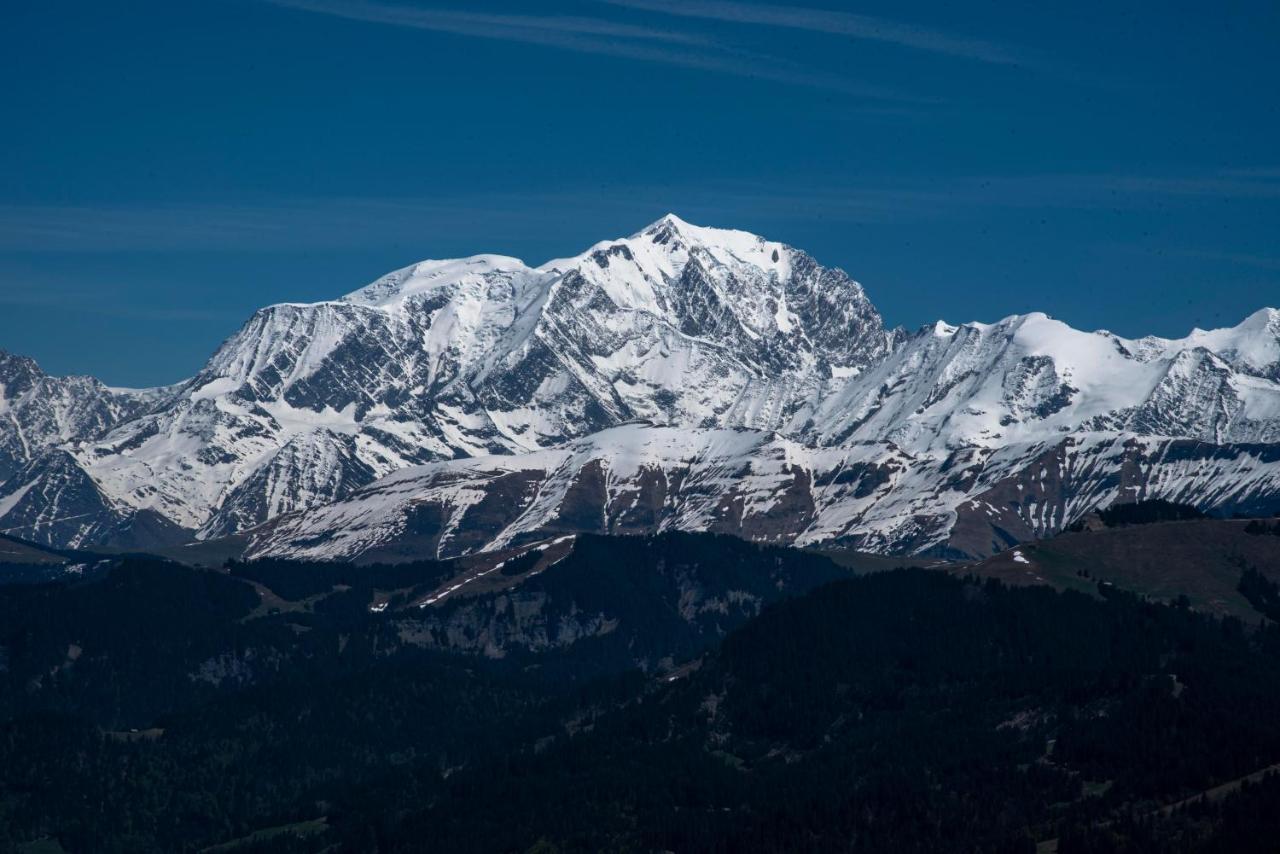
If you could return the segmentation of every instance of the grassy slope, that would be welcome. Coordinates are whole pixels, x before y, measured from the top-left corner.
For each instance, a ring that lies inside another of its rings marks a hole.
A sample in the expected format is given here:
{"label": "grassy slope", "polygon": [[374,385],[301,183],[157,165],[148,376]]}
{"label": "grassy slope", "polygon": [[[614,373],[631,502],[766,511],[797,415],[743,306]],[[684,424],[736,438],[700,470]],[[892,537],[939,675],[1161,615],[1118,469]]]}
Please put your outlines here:
{"label": "grassy slope", "polygon": [[0,564],[16,564],[59,565],[67,562],[67,558],[53,550],[47,549],[41,546],[8,536],[0,535]]}
{"label": "grassy slope", "polygon": [[858,575],[904,568],[951,569],[967,564],[933,558],[927,558],[914,555],[895,556],[875,554],[848,549],[813,548],[806,550],[826,557],[839,566],[851,570]]}
{"label": "grassy slope", "polygon": [[1099,582],[1105,582],[1157,600],[1170,601],[1185,593],[1197,609],[1219,615],[1233,615],[1252,622],[1261,617],[1235,588],[1246,568],[1254,568],[1271,580],[1280,581],[1280,537],[1245,534],[1245,520],[1198,520],[1152,524],[1066,534],[1035,543],[1019,546],[975,564],[959,567],[953,571],[1000,579],[1011,584],[1046,583],[1058,588],[1094,593]]}

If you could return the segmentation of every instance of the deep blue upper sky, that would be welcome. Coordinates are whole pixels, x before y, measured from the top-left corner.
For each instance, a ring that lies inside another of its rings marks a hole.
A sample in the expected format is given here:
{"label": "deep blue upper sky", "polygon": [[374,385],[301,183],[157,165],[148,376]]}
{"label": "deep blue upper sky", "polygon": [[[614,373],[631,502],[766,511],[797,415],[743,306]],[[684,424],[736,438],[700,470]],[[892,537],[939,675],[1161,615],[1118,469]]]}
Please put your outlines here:
{"label": "deep blue upper sky", "polygon": [[967,2],[767,4],[734,0],[634,0],[522,3],[403,0],[45,1],[7,4],[0,30],[0,348],[35,356],[52,373],[92,373],[113,384],[159,384],[188,376],[255,308],[270,302],[332,298],[414,260],[489,252],[517,255],[534,264],[634,231],[670,210],[695,223],[745,228],[798,246],[859,279],[892,325],[993,318],[1040,309],[1079,327],[1167,335],[1236,322],[1259,306],[1280,304],[1280,3]]}

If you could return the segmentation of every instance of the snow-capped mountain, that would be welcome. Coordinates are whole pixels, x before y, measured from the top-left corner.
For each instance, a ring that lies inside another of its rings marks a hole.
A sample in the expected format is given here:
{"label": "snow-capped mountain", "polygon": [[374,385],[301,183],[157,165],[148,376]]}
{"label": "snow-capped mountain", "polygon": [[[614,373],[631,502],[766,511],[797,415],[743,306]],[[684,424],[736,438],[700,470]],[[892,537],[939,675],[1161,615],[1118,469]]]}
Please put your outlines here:
{"label": "snow-capped mountain", "polygon": [[[1170,340],[1078,332],[1039,313],[953,327],[941,322],[912,333],[887,330],[859,284],[798,250],[743,232],[697,227],[669,215],[634,235],[535,268],[496,254],[422,263],[396,271],[336,301],[271,306],[256,313],[191,380],[162,390],[110,390],[90,380],[53,380],[22,359],[4,361],[0,529],[49,544],[88,545],[144,536],[210,538],[252,530],[252,553],[351,556],[411,542],[440,554],[455,554],[561,530],[713,529],[786,542],[843,541],[876,551],[942,549],[981,554],[1008,540],[1049,533],[1097,504],[1132,494],[1172,495],[1218,509],[1265,505],[1279,495],[1272,453],[1280,439],[1280,312],[1263,309],[1236,327]],[[1010,489],[1019,500],[990,507],[989,492]]]}
{"label": "snow-capped mountain", "polygon": [[48,450],[78,438],[102,433],[144,412],[165,396],[165,389],[134,390],[110,388],[89,377],[51,377],[44,373],[33,360],[0,351],[0,467],[1,482]]}
{"label": "snow-capped mountain", "polygon": [[1100,505],[1153,498],[1190,502],[1218,512],[1265,512],[1276,506],[1280,490],[1280,445],[1214,445],[1191,441],[1092,432],[1069,437],[1052,446],[1008,446],[990,454],[960,451],[937,457],[915,457],[888,443],[812,447],[766,432],[747,429],[689,429],[633,424],[609,429],[546,451],[443,462],[402,470],[329,505],[279,518],[252,531],[246,553],[252,557],[388,560],[427,556],[454,557],[481,550],[523,545],[568,533],[642,534],[668,530],[727,533],[759,541],[805,545],[837,545],[882,552],[931,551],[947,556],[983,556],[1023,541],[1051,534]]}

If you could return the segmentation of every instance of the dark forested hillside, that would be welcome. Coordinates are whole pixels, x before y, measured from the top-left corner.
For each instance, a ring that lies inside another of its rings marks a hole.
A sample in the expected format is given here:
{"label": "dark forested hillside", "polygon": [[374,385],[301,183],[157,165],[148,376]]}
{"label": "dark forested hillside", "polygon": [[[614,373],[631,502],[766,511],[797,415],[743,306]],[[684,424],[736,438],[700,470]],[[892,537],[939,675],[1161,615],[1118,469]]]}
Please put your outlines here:
{"label": "dark forested hillside", "polygon": [[[1129,832],[1114,823],[1280,762],[1280,635],[1115,593],[1106,598],[963,582],[935,573],[903,571],[837,583],[773,608],[732,635],[700,670],[599,721],[594,731],[455,775],[438,803],[421,810],[409,826],[437,834],[453,850],[510,850],[541,836],[566,849],[704,850],[1033,851],[1035,841],[1063,838],[1062,850],[1121,850],[1140,837],[1163,851],[1217,845],[1213,821],[1199,823],[1196,838],[1182,837],[1178,818]],[[501,826],[486,826],[484,812],[493,803],[503,804]]]}
{"label": "dark forested hillside", "polygon": [[[233,564],[221,573],[139,558],[122,559],[102,577],[0,589],[0,850],[44,851],[815,851],[1034,851],[1040,842],[1064,852],[1269,851],[1280,785],[1264,771],[1280,762],[1280,629],[1142,600],[1108,585],[1084,593],[961,579],[940,571],[899,570],[854,577],[822,557],[712,536],[671,535],[655,538],[590,537],[481,564],[423,562],[384,567],[283,563]],[[1273,590],[1247,575],[1244,594],[1269,603]]]}
{"label": "dark forested hillside", "polygon": [[0,711],[10,715],[39,710],[82,715],[110,727],[145,727],[164,714],[193,707],[230,692],[286,679],[323,679],[333,674],[361,670],[394,657],[454,653],[468,667],[477,659],[499,662],[515,673],[528,666],[571,680],[638,669],[667,671],[697,656],[772,601],[850,574],[822,557],[713,535],[672,534],[653,538],[582,537],[556,551],[534,549],[496,563],[428,562],[354,567],[349,564],[270,561],[231,564],[223,571],[198,570],[160,559],[131,556],[96,574],[64,574],[66,581],[0,587]]}

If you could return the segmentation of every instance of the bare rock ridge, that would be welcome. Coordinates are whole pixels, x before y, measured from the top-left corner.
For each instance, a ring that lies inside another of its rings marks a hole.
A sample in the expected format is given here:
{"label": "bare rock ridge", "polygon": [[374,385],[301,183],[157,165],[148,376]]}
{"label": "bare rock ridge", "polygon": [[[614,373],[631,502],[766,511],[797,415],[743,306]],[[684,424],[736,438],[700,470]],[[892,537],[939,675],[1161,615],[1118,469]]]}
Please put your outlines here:
{"label": "bare rock ridge", "polygon": [[986,554],[1020,540],[1052,533],[1099,504],[1142,497],[1168,497],[1220,512],[1280,507],[1280,311],[1264,308],[1235,327],[1169,340],[1077,331],[1040,313],[956,326],[940,322],[913,332],[888,331],[858,282],[796,249],[745,232],[698,227],[669,215],[633,235],[535,268],[498,254],[420,263],[394,272],[338,300],[264,307],[224,343],[195,377],[173,386],[146,390],[111,389],[89,378],[49,378],[30,359],[0,355],[0,531],[57,546],[167,543],[249,532],[250,554],[346,557],[405,554],[455,555],[572,531],[714,530],[777,543],[844,543],[875,551]]}

